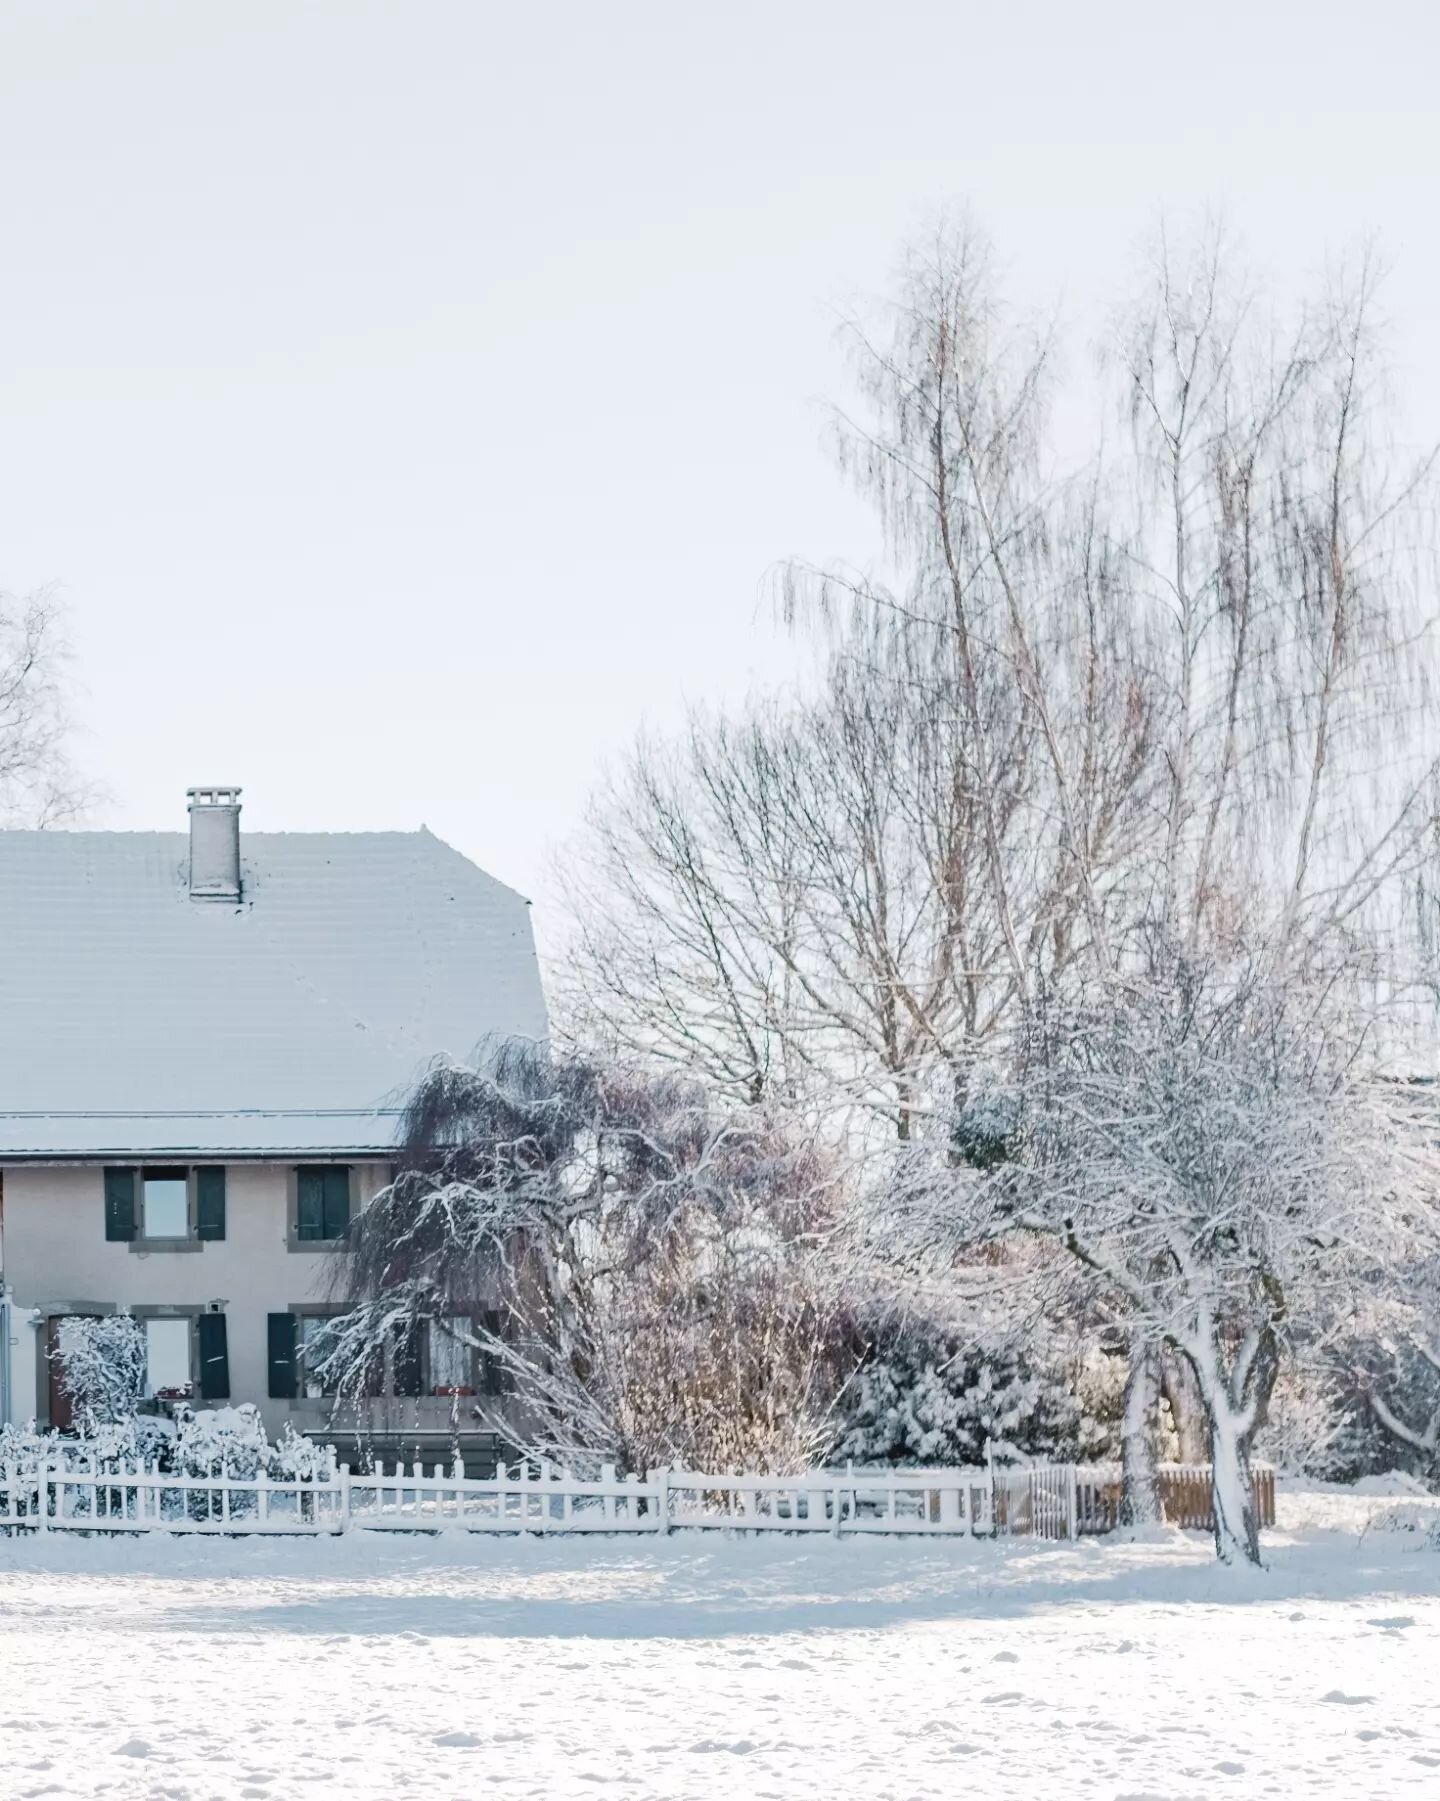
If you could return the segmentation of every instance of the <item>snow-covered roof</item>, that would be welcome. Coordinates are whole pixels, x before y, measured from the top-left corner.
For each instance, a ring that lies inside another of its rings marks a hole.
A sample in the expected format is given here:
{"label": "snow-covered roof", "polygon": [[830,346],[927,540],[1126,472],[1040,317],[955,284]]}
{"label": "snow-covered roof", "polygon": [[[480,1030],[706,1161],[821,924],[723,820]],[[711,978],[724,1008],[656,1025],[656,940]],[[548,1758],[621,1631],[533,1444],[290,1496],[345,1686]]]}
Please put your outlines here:
{"label": "snow-covered roof", "polygon": [[399,1109],[418,1075],[439,1054],[468,1058],[490,1038],[544,1036],[547,1024],[526,900],[423,829],[415,833],[285,834],[241,832],[243,891],[239,904],[192,899],[188,890],[189,841],[185,833],[0,832],[0,1159],[206,1153],[261,1154],[382,1152],[392,1144]]}

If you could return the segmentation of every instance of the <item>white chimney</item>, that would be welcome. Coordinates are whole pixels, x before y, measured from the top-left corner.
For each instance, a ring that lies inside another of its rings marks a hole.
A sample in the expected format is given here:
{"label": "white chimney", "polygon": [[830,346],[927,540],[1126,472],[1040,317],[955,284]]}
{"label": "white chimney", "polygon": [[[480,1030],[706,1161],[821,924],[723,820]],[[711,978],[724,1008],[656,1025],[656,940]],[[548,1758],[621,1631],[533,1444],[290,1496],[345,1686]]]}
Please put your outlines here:
{"label": "white chimney", "polygon": [[192,898],[237,902],[240,896],[239,814],[241,790],[237,787],[197,787],[187,790],[190,824],[189,892]]}

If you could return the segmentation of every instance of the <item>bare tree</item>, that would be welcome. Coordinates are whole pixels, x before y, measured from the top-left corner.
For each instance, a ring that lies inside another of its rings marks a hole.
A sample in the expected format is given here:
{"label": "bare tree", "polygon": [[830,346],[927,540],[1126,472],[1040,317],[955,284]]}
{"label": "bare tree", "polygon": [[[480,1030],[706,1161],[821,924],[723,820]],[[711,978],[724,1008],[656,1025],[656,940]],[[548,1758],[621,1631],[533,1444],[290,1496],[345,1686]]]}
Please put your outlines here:
{"label": "bare tree", "polygon": [[[1432,465],[1401,465],[1386,445],[1371,266],[1329,283],[1289,322],[1239,281],[1216,234],[1177,256],[1163,238],[1106,363],[1127,429],[1070,470],[1049,449],[1057,361],[1052,340],[1006,309],[979,234],[961,228],[918,248],[879,324],[851,331],[863,407],[838,423],[842,459],[887,525],[892,583],[792,569],[783,596],[792,620],[824,622],[831,648],[824,716],[782,707],[762,736],[797,728],[837,787],[766,751],[765,807],[728,812],[705,870],[732,872],[758,854],[783,902],[759,909],[743,882],[725,913],[733,964],[763,968],[747,1009],[790,1080],[804,1068],[810,1105],[882,1093],[901,1142],[934,1138],[952,1164],[965,1161],[975,1093],[990,1070],[1016,1074],[1049,1013],[1063,1003],[1124,1017],[1138,991],[1166,1018],[1194,1009],[1190,971],[1268,965],[1244,979],[1260,993],[1282,979],[1329,998],[1318,1019],[1367,1017],[1386,1037],[1357,1033],[1354,1054],[1375,1070],[1413,1058],[1424,972],[1412,924],[1437,835],[1436,668],[1420,523]],[[707,786],[728,758],[724,734],[708,734],[671,768],[665,814],[710,846]],[[894,720],[880,786],[855,781],[828,728],[859,698],[863,716]],[[629,1021],[687,1011],[687,980],[657,956],[628,987]],[[1137,1432],[1155,1415],[1154,1333],[1135,1318]],[[632,913],[602,860],[592,913],[622,943]],[[644,943],[671,943],[674,880],[656,886]],[[1208,1409],[1221,1391],[1171,1350],[1172,1388],[1196,1385]],[[642,831],[611,847],[646,880],[656,871]],[[711,938],[693,934],[708,993],[723,991]],[[916,900],[885,911],[902,929],[875,931],[875,898]],[[589,987],[593,1017],[616,1022],[604,981]],[[1173,1279],[1174,1247],[1157,1245],[1153,1283]],[[649,795],[632,789],[631,826],[654,818]],[[1317,1024],[1317,1058],[1332,1034]]]}
{"label": "bare tree", "polygon": [[1012,994],[989,889],[974,878],[974,805],[951,733],[953,701],[937,680],[923,687],[879,673],[852,645],[831,662],[819,697],[786,705],[756,704],[737,722],[696,717],[679,748],[640,747],[621,783],[600,798],[583,852],[567,873],[577,942],[557,981],[560,1010],[576,1038],[628,1056],[676,1065],[751,1104],[764,1097],[877,1110],[903,1140],[929,1075],[992,1034]]}
{"label": "bare tree", "polygon": [[65,680],[66,649],[59,606],[49,594],[20,598],[0,593],[0,824],[47,825],[75,814],[86,797],[72,770],[66,751],[69,728]]}

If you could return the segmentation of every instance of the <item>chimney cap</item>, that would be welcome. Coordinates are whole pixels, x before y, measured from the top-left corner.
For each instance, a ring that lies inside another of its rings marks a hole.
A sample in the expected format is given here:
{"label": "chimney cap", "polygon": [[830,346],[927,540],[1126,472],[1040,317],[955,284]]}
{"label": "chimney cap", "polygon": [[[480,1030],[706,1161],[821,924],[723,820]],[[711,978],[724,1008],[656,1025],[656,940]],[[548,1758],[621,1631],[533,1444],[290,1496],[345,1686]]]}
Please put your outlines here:
{"label": "chimney cap", "polygon": [[189,891],[192,899],[238,901],[241,893],[239,829],[239,787],[210,785],[187,789],[189,808]]}

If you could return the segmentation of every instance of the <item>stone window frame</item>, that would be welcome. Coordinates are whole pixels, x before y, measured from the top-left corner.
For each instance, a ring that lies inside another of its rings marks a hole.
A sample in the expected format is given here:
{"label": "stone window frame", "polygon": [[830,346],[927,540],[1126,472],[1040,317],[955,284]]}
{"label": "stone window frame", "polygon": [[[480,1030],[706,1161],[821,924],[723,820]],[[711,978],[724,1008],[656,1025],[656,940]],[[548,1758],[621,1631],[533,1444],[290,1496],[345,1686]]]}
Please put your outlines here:
{"label": "stone window frame", "polygon": [[[136,1236],[126,1242],[128,1251],[138,1255],[199,1252],[204,1250],[206,1241],[198,1237],[198,1166],[161,1162],[140,1163],[127,1166],[134,1169],[137,1190],[135,1208]],[[143,1232],[144,1210],[144,1184],[146,1171],[177,1171],[184,1168],[186,1184],[187,1230],[185,1236],[146,1237]]]}
{"label": "stone window frame", "polygon": [[192,1323],[189,1338],[190,1394],[187,1398],[191,1406],[199,1402],[201,1381],[198,1320],[200,1316],[212,1310],[212,1304],[200,1302],[176,1303],[150,1303],[131,1303],[126,1309],[130,1315],[142,1323],[148,1319],[186,1318]]}

